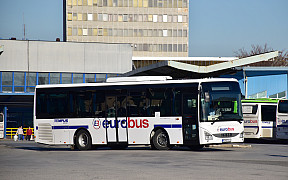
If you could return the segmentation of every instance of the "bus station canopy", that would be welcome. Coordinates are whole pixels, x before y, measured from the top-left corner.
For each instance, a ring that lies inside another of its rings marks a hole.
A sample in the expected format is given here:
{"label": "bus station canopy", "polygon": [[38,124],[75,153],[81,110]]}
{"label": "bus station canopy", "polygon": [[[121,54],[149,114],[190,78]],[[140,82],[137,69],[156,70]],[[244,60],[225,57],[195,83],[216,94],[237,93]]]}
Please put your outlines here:
{"label": "bus station canopy", "polygon": [[[125,73],[124,76],[166,76],[168,75],[174,78],[195,78],[216,77],[222,75],[235,73],[240,70],[242,70],[242,67],[250,64],[257,63],[263,61],[267,61],[274,58],[278,56],[278,51],[274,51],[272,52],[266,53],[238,59],[233,59],[226,61],[206,66],[201,66],[190,64],[184,62],[169,60],[158,61],[158,63],[153,64],[143,67],[138,68],[129,72]],[[153,57],[150,58],[153,59]]]}

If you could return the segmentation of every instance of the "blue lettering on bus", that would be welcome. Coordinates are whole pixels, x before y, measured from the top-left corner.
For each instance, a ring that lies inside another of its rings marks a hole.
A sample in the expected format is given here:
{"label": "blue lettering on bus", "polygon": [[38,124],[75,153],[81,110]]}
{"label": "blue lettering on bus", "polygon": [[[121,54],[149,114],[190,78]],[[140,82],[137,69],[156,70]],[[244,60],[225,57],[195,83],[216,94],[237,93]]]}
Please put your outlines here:
{"label": "blue lettering on bus", "polygon": [[54,119],[54,122],[59,122],[68,123],[68,119]]}

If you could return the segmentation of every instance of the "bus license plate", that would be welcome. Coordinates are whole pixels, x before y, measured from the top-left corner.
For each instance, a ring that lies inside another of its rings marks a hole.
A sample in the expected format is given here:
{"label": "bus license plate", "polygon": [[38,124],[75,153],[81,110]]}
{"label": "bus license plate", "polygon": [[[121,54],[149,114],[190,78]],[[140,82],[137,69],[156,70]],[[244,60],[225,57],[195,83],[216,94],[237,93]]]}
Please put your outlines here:
{"label": "bus license plate", "polygon": [[222,142],[225,143],[231,142],[231,139],[222,139]]}

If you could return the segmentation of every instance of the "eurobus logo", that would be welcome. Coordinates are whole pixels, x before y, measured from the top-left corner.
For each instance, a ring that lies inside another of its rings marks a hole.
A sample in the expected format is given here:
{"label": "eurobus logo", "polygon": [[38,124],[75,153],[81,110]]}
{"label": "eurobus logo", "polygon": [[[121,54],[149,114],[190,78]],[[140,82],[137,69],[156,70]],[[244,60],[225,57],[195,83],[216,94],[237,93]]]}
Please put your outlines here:
{"label": "eurobus logo", "polygon": [[234,131],[234,128],[228,128],[230,127],[221,128],[221,127],[217,129],[218,133],[220,131],[221,132],[226,131],[224,132],[229,131]]}
{"label": "eurobus logo", "polygon": [[244,123],[257,123],[257,120],[245,120]]}
{"label": "eurobus logo", "polygon": [[[127,128],[128,125],[128,128],[147,128],[149,127],[149,123],[148,119],[131,119],[129,116],[128,118],[128,122],[126,119],[120,120],[104,120],[102,123],[103,128],[116,128],[118,125],[118,127]],[[95,129],[99,129],[101,126],[101,120],[99,119],[94,119],[93,122],[93,126]]]}

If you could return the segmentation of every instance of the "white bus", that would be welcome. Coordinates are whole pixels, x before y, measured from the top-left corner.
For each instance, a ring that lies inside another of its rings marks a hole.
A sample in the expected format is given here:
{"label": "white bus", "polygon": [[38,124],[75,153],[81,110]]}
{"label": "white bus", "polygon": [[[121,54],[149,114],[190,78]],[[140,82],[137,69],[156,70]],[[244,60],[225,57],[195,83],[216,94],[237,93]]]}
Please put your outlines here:
{"label": "white bus", "polygon": [[265,98],[263,99],[252,99],[242,100],[243,117],[244,121],[244,138],[253,138],[257,139],[262,138],[276,138],[276,114],[277,104],[278,100]]}
{"label": "white bus", "polygon": [[4,114],[2,113],[0,113],[0,138],[4,138]]}
{"label": "white bus", "polygon": [[288,139],[288,101],[287,99],[285,100],[279,100],[278,104],[277,117],[277,125],[276,123],[277,130],[276,135],[277,139]]}
{"label": "white bus", "polygon": [[217,144],[235,142],[243,142],[243,133],[244,129],[242,121],[241,95],[238,82],[234,79],[219,79],[181,80],[171,80],[172,78],[168,76],[145,76],[141,77],[124,77],[108,78],[106,82],[102,83],[49,85],[40,85],[36,87],[35,96],[34,121],[35,141],[39,143],[54,145],[72,145],[81,150],[85,150],[89,149],[93,146],[105,145],[117,149],[123,149],[130,145],[151,145],[152,149],[166,150],[176,145],[181,146],[188,146],[192,148],[201,148],[205,145],[210,144]]}

